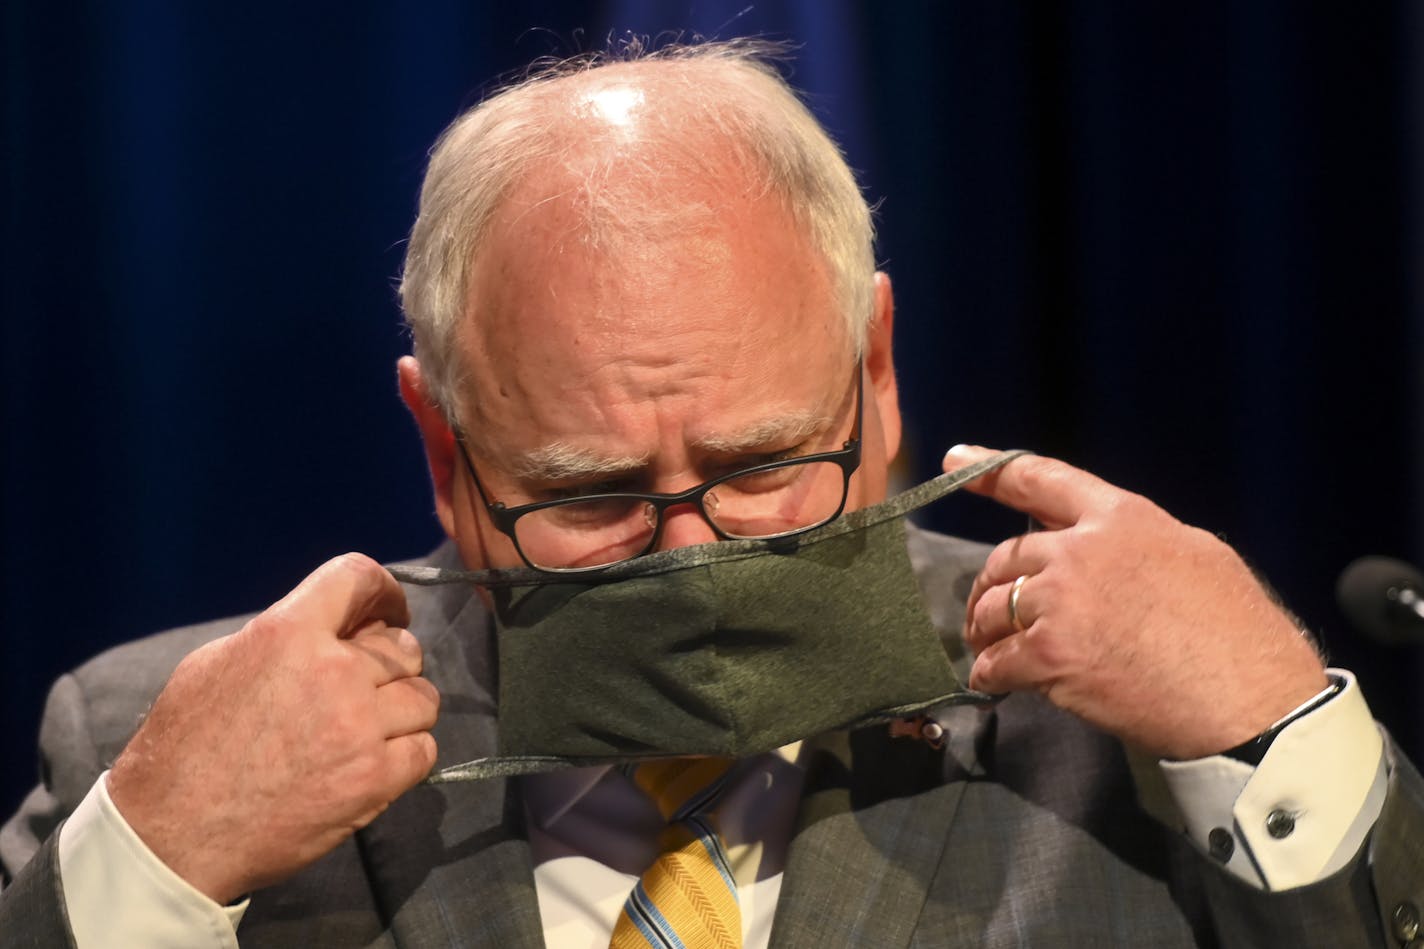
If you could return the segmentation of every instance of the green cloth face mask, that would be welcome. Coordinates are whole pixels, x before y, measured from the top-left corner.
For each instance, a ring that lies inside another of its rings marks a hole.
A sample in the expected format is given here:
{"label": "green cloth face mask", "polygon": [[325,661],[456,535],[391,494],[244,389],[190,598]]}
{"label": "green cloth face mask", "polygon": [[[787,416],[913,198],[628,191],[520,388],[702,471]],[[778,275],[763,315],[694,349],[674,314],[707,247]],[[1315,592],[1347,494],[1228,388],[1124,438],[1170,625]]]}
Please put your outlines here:
{"label": "green cloth face mask", "polygon": [[906,550],[904,516],[1023,453],[1012,451],[940,477],[788,541],[724,541],[659,552],[590,575],[558,576],[531,570],[467,571],[391,567],[396,579],[414,583],[474,582],[492,590],[499,669],[497,755],[444,769],[428,778],[436,783],[686,755],[750,756],[829,731],[867,726],[951,705],[994,701],[960,683],[925,610]]}

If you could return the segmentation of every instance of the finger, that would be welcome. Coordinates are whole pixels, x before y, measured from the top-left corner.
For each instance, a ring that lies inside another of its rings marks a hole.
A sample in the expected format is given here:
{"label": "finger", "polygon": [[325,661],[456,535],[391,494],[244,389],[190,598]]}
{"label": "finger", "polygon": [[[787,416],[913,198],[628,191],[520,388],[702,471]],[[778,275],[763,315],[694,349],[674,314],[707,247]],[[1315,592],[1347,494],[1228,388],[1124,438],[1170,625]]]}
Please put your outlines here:
{"label": "finger", "polygon": [[[981,654],[992,645],[1014,634],[1028,630],[1033,624],[1038,615],[1035,611],[1030,588],[1033,582],[1030,576],[1020,587],[1014,610],[1010,611],[1010,603],[1013,598],[1014,583],[999,584],[985,590],[973,609],[965,633],[966,641],[976,654]],[[1016,615],[1021,628],[1013,624]]]}
{"label": "finger", "polygon": [[327,562],[318,568],[269,611],[285,625],[289,625],[295,630],[332,634],[347,638],[373,620],[379,620],[393,627],[403,627],[409,625],[410,617],[403,591],[390,573],[370,558],[358,553],[348,553]]}
{"label": "finger", "polygon": [[388,799],[392,800],[425,778],[432,770],[436,762],[438,749],[434,737],[427,731],[417,731],[389,739],[385,743],[386,773],[391,777],[388,786]]}
{"label": "finger", "polygon": [[993,586],[1009,582],[1021,575],[1041,572],[1052,560],[1059,545],[1059,539],[1055,531],[1045,531],[1016,536],[997,545],[991,552],[977,576],[971,589],[970,604],[974,601],[976,594]]}
{"label": "finger", "polygon": [[[1023,456],[970,482],[965,488],[1034,517],[1049,528],[1071,527],[1090,509],[1106,502],[1117,489],[1093,475],[1054,459],[1037,456]],[[981,446],[960,446],[949,449],[942,464],[946,471],[952,471],[991,456],[996,453]]]}
{"label": "finger", "polygon": [[437,721],[440,702],[439,692],[432,683],[422,677],[410,677],[395,680],[376,689],[376,712],[385,738],[389,739],[430,730]]}
{"label": "finger", "polygon": [[1028,635],[1015,635],[1006,637],[990,645],[977,655],[970,674],[970,688],[995,694],[1022,691],[1045,691],[1050,684],[1050,672]]}
{"label": "finger", "polygon": [[973,582],[966,607],[966,629],[975,616],[976,607],[985,592],[999,585],[1012,583],[1018,576],[1041,573],[1052,559],[1058,541],[1054,532],[1037,532],[1012,538],[996,546],[987,559],[984,566]]}
{"label": "finger", "polygon": [[390,627],[380,622],[372,622],[362,628],[349,639],[350,646],[360,653],[369,661],[373,684],[379,686],[397,679],[420,675],[423,670],[423,651],[419,642],[407,629]]}

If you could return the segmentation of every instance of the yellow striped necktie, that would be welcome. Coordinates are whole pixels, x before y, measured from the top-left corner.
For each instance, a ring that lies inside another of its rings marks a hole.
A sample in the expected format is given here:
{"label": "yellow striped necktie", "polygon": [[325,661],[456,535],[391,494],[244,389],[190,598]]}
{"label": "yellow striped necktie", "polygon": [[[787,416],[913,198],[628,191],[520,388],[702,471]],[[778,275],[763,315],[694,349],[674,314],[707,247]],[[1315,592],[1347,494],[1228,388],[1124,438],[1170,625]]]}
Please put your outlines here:
{"label": "yellow striped necktie", "polygon": [[742,930],[737,891],[724,846],[709,813],[723,789],[732,758],[674,758],[636,766],[631,778],[652,799],[668,823],[661,840],[662,852],[633,888],[616,923],[609,949],[741,949]]}

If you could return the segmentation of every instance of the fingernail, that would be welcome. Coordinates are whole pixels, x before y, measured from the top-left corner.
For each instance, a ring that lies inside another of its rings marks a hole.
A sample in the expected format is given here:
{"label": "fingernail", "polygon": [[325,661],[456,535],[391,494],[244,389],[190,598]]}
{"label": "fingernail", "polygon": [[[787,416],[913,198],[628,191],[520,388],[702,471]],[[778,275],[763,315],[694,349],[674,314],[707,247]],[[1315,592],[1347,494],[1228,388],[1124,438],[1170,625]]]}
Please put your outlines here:
{"label": "fingernail", "polygon": [[972,453],[969,446],[964,444],[958,444],[948,449],[943,460],[948,460],[954,456],[966,456]]}

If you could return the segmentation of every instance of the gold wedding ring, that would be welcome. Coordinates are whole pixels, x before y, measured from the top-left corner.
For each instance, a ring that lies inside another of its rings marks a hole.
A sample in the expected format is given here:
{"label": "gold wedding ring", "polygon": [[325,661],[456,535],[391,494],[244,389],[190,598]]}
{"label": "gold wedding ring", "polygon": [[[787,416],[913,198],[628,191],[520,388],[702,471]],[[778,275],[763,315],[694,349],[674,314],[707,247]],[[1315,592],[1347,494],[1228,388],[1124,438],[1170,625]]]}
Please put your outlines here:
{"label": "gold wedding ring", "polygon": [[1008,605],[1008,611],[1010,623],[1016,632],[1023,633],[1026,628],[1019,615],[1019,600],[1024,583],[1028,580],[1028,575],[1020,575],[1013,583],[1010,590]]}

